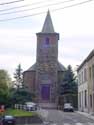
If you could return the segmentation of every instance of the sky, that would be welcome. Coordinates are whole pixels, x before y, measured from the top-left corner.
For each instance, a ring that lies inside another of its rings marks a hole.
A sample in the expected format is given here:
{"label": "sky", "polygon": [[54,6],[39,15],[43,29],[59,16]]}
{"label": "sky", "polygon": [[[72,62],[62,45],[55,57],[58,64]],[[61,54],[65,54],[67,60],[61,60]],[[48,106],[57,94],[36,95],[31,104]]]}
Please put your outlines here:
{"label": "sky", "polygon": [[[12,78],[14,73],[19,63],[20,64],[21,64],[23,71],[27,70],[30,67],[36,62],[36,48],[37,42],[36,33],[41,32],[44,22],[48,10],[49,8],[50,12],[55,31],[59,33],[60,35],[59,43],[58,48],[58,59],[66,68],[69,64],[73,66],[73,70],[76,70],[77,66],[81,64],[84,60],[94,48],[94,0],[90,0],[92,1],[86,0],[25,0],[17,2],[17,0],[4,0],[0,0],[0,69],[4,69],[8,71]],[[29,16],[24,18],[18,18],[24,16]],[[79,3],[83,3],[84,4],[77,5]],[[85,3],[84,2],[86,1],[90,1]],[[22,12],[17,12],[17,11],[21,11]],[[10,3],[13,2],[14,1],[14,3]],[[6,4],[1,4],[4,3]],[[72,6],[75,5],[77,6]],[[15,18],[17,19],[12,19]]]}

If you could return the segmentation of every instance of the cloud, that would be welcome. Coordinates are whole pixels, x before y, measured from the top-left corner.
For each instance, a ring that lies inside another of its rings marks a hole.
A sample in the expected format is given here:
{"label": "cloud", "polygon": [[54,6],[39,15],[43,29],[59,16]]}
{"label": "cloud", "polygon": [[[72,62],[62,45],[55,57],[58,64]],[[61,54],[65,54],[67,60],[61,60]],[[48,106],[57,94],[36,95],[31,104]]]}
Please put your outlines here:
{"label": "cloud", "polygon": [[[55,31],[60,33],[59,50],[59,57],[58,57],[61,63],[66,66],[70,64],[74,67],[77,65],[81,64],[83,60],[87,57],[91,50],[94,49],[94,18],[93,14],[94,10],[94,4],[90,3],[79,6],[67,9],[61,10],[54,12],[51,11],[51,15],[55,30]],[[12,74],[19,63],[23,64],[22,65],[23,70],[25,70],[29,68],[36,60],[36,33],[41,31],[45,18],[46,14],[41,14],[43,15],[34,16],[28,17],[30,18],[25,18],[17,20],[5,22],[0,23],[0,68],[2,68],[6,69]],[[13,15],[9,15],[5,16],[5,18],[9,17],[7,18],[18,16],[22,16],[26,14],[32,14],[32,11],[28,13],[27,12]],[[12,5],[12,7],[22,5],[24,5],[21,3],[19,4]],[[37,12],[44,11],[42,7],[40,10],[38,8]],[[5,7],[0,9],[5,9],[6,5]],[[47,11],[47,8],[44,9]],[[0,17],[1,20],[3,17]],[[1,2],[5,2],[5,0],[3,1]],[[34,1],[32,0],[32,2],[36,2]],[[38,0],[36,0],[37,3]]]}
{"label": "cloud", "polygon": [[15,72],[15,68],[16,69],[18,64],[21,64],[22,66],[23,71],[28,69],[33,63],[34,65],[34,63],[36,60],[35,56],[26,56],[22,55],[24,56],[18,55],[20,56],[16,55],[0,55],[0,57],[2,60],[0,62],[0,69],[3,69],[8,70],[9,73],[12,77],[13,79],[13,73]]}
{"label": "cloud", "polygon": [[23,30],[19,29],[21,30],[13,29],[14,30],[10,29],[9,30],[7,29],[2,29],[4,30],[0,30],[0,40],[1,38],[0,47],[1,47],[0,50],[0,54],[16,55],[25,55],[23,56],[30,55],[34,55],[36,52],[36,46],[35,48],[36,44],[36,40],[35,33],[34,35],[31,31],[30,33],[31,30]]}
{"label": "cloud", "polygon": [[80,35],[82,36],[67,37],[64,37],[62,41],[61,39],[59,42],[59,60],[64,64],[65,62],[65,65],[71,64],[72,66],[76,65],[80,65],[89,54],[92,49],[94,49],[94,36],[84,36]]}
{"label": "cloud", "polygon": [[[25,70],[29,68],[36,60],[36,45],[37,41],[36,40],[36,35],[31,31],[33,30],[28,29],[24,30],[20,29],[1,29],[0,32],[0,36],[1,40],[0,45],[0,57],[1,59],[0,64],[1,68],[7,69],[12,76],[13,73],[18,64],[21,63],[23,67],[23,70]],[[62,36],[59,42],[59,60],[62,64],[66,66],[70,64],[71,65],[74,67],[77,65],[81,64],[81,63],[87,56],[92,49],[93,49],[94,45],[94,38],[91,34],[91,36],[85,36],[82,35],[78,36],[72,36],[74,37],[66,36],[68,37],[64,36],[64,37]]]}

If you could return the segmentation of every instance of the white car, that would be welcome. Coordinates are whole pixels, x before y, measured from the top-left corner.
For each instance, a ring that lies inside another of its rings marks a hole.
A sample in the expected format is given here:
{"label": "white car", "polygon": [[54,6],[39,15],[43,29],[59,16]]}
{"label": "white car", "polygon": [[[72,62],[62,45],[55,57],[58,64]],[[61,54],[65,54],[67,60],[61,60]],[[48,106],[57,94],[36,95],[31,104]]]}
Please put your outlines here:
{"label": "white car", "polygon": [[72,107],[71,103],[65,103],[64,106],[64,112],[73,112],[74,110],[73,105]]}
{"label": "white car", "polygon": [[37,110],[37,104],[32,102],[26,102],[25,105],[25,109],[28,111],[33,111]]}

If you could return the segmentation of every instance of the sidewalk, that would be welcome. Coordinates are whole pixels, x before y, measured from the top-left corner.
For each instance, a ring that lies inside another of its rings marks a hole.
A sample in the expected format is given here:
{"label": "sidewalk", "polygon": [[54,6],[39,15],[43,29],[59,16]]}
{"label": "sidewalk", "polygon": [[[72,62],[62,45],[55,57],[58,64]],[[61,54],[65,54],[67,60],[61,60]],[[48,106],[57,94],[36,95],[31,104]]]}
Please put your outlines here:
{"label": "sidewalk", "polygon": [[48,115],[48,111],[44,109],[40,109],[38,110],[37,111],[37,112],[42,118],[44,121],[46,119]]}
{"label": "sidewalk", "polygon": [[94,120],[94,115],[83,112],[77,111],[76,112],[85,116],[89,118]]}

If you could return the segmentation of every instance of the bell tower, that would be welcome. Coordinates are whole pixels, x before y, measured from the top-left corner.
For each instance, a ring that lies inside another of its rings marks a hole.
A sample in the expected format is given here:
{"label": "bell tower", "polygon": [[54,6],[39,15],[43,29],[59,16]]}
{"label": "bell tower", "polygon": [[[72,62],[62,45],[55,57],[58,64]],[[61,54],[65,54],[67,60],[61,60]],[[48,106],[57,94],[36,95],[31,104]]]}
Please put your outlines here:
{"label": "bell tower", "polygon": [[57,95],[57,71],[58,55],[58,46],[59,34],[54,31],[54,26],[53,28],[52,20],[50,14],[50,13],[48,10],[47,15],[41,32],[36,34],[37,36],[37,53],[36,62],[37,66],[36,73],[36,82],[37,90],[36,94],[37,92],[38,102],[41,103],[56,103]]}

